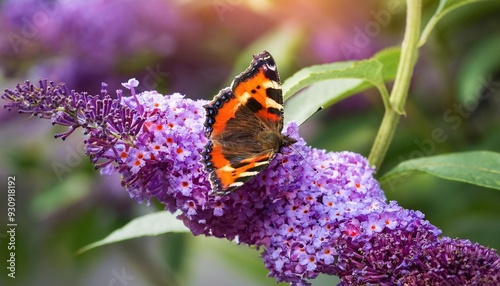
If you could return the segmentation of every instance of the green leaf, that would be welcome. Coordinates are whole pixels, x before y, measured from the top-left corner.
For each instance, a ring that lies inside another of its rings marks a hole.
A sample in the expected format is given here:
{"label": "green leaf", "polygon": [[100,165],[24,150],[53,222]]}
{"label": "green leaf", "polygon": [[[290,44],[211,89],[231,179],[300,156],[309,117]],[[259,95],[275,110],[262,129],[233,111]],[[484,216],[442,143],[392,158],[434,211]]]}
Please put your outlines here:
{"label": "green leaf", "polygon": [[496,35],[491,35],[481,42],[477,43],[475,47],[467,53],[461,66],[458,73],[458,80],[455,82],[458,86],[458,99],[460,103],[469,107],[473,107],[477,105],[480,100],[484,100],[491,96],[499,86],[493,80],[493,75],[494,73],[500,65],[500,53],[498,53],[500,45],[500,36]]}
{"label": "green leaf", "polygon": [[[389,96],[384,81],[394,79],[400,55],[400,48],[391,48],[380,52],[370,59],[359,61],[338,62],[329,64],[310,66],[299,71],[285,81],[283,85],[283,92],[285,101],[285,122],[296,121],[299,125],[312,114],[321,106],[325,108],[341,100],[374,86],[379,90],[384,100],[387,101]],[[290,97],[299,91],[294,97]]]}
{"label": "green leaf", "polygon": [[419,47],[423,46],[427,40],[428,37],[432,31],[439,20],[447,14],[453,10],[463,6],[464,5],[476,2],[483,1],[485,0],[440,0],[439,6],[436,11],[427,24],[422,33],[418,45]]}
{"label": "green leaf", "polygon": [[386,48],[380,51],[374,55],[374,58],[381,62],[383,64],[382,75],[384,81],[391,81],[395,79],[396,74],[400,59],[401,53],[401,48],[398,46]]}
{"label": "green leaf", "polygon": [[458,181],[495,189],[500,190],[500,153],[488,151],[473,151],[467,152],[448,154],[414,159],[402,162],[393,169],[384,175],[379,181],[382,183],[393,180],[404,180],[407,176],[417,172],[423,172],[438,177],[449,180]]}
{"label": "green leaf", "polygon": [[46,217],[53,214],[78,202],[85,199],[89,194],[90,187],[93,178],[81,172],[76,171],[48,189],[36,195],[31,201],[34,213],[38,217]]}
{"label": "green leaf", "polygon": [[176,219],[174,215],[166,211],[162,211],[153,213],[142,216],[131,221],[123,227],[114,231],[105,238],[84,247],[77,251],[77,255],[96,247],[121,241],[146,236],[155,236],[167,233],[178,232],[189,232],[189,231],[180,220]]}

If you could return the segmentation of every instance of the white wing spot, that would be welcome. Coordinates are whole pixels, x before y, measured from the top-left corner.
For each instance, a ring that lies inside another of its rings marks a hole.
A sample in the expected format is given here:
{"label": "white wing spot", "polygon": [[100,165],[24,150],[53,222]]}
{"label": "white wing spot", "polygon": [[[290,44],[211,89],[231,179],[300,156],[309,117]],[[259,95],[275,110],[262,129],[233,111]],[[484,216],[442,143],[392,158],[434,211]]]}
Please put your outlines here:
{"label": "white wing spot", "polygon": [[277,70],[276,69],[276,65],[272,65],[266,64],[267,68],[273,71]]}

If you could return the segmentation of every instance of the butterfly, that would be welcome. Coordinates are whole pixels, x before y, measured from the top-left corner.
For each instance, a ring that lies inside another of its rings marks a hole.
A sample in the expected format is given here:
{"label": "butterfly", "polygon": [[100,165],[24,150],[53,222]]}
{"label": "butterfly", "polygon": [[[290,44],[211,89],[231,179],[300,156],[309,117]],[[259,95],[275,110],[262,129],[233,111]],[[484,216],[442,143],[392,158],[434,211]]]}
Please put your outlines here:
{"label": "butterfly", "polygon": [[248,68],[234,79],[230,87],[222,89],[211,102],[204,106],[206,112],[205,131],[208,140],[202,153],[202,162],[208,172],[213,194],[224,195],[236,190],[267,167],[281,149],[298,142],[294,139],[281,133],[283,126],[283,98],[280,80],[275,61],[268,51],[253,56],[253,60]]}

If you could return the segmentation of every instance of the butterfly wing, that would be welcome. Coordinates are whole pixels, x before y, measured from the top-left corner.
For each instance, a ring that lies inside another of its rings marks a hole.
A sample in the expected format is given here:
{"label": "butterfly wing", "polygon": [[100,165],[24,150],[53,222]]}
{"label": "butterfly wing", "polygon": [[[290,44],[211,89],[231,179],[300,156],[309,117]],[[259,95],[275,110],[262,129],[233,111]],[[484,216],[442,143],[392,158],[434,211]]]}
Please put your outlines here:
{"label": "butterfly wing", "polygon": [[281,132],[283,127],[283,98],[279,74],[274,60],[268,52],[265,51],[257,55],[255,55],[251,65],[233,81],[232,86],[233,92],[237,99],[249,109],[272,130]]}
{"label": "butterfly wing", "polygon": [[225,194],[235,190],[267,167],[281,146],[283,137],[280,133],[283,127],[283,101],[281,87],[277,70],[274,60],[268,52],[264,52],[255,56],[249,68],[235,78],[230,88],[226,88],[220,91],[209,104],[205,106],[207,116],[205,126],[205,132],[209,140],[202,155],[206,168],[210,175],[213,192],[217,194]]}
{"label": "butterfly wing", "polygon": [[[274,155],[274,152],[258,154],[247,156],[244,159],[231,161],[217,160],[217,158],[225,157],[222,149],[220,145],[213,145],[207,148],[207,151],[213,159],[214,165],[210,172],[210,180],[212,187],[214,193],[221,195],[229,193],[236,190],[268,166],[272,156]],[[221,165],[217,166],[217,163],[225,162]]]}
{"label": "butterfly wing", "polygon": [[[267,125],[254,115],[250,109],[240,106],[242,105],[235,97],[231,90],[228,88],[222,90],[206,108],[207,112],[206,130],[207,136],[210,139],[205,148],[203,155],[205,165],[210,174],[210,179],[214,193],[219,194],[225,194],[235,190],[253,177],[266,167],[274,154],[274,150],[269,148],[263,147],[260,143],[258,137],[261,133],[268,129]],[[233,116],[228,116],[232,112]],[[214,114],[212,118],[209,114]]]}

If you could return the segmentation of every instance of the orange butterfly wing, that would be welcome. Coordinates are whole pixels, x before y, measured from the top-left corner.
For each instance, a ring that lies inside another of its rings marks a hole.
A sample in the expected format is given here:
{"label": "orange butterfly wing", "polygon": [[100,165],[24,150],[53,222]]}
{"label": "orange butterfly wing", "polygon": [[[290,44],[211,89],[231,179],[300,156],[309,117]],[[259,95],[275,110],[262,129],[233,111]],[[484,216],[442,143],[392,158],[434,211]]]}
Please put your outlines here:
{"label": "orange butterfly wing", "polygon": [[297,141],[280,133],[283,127],[283,100],[279,76],[274,60],[268,52],[264,52],[255,56],[250,66],[234,80],[230,88],[226,88],[220,91],[209,104],[205,106],[206,111],[205,134],[209,140],[202,155],[206,170],[209,172],[213,192],[217,194],[226,194],[237,189],[267,167],[281,147],[291,145]]}

